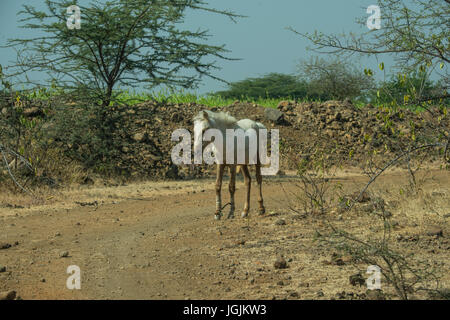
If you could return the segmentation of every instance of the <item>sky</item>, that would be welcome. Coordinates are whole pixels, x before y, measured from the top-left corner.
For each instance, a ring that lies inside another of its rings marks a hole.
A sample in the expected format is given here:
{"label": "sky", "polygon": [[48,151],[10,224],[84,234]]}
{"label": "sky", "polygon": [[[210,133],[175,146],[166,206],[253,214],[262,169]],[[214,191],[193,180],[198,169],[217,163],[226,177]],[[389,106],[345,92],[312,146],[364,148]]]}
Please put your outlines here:
{"label": "sky", "polygon": [[[211,0],[208,5],[217,9],[229,10],[248,17],[238,19],[238,23],[233,23],[228,17],[202,12],[189,13],[186,17],[185,26],[190,29],[207,29],[212,36],[209,40],[211,44],[224,44],[230,52],[229,57],[242,59],[238,61],[217,61],[217,65],[221,68],[214,74],[227,81],[232,82],[242,80],[249,77],[257,77],[273,72],[293,74],[296,70],[296,66],[300,59],[306,59],[317,54],[306,49],[311,43],[285,28],[291,27],[300,32],[314,32],[315,30],[330,33],[354,32],[358,34],[367,31],[367,27],[363,27],[356,23],[356,18],[369,17],[366,11],[370,5],[376,4],[376,0],[317,0],[313,1],[303,0]],[[19,18],[17,14],[23,4],[30,4],[39,9],[45,9],[44,0],[0,0],[0,46],[5,44],[8,38],[19,38],[33,36],[33,31],[20,28]],[[216,80],[205,78],[196,92],[201,94],[226,89],[226,85]],[[0,64],[6,66],[15,60],[15,51],[9,48],[0,48]],[[373,60],[363,61],[365,67],[376,68],[377,61]],[[392,63],[392,59],[386,58],[384,61],[387,71]]]}

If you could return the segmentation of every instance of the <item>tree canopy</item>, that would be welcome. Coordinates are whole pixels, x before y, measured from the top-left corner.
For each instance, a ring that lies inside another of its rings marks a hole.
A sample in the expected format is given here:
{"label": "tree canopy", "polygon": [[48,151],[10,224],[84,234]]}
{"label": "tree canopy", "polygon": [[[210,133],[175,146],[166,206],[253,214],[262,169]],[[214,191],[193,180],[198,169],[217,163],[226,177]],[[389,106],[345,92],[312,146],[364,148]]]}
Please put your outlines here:
{"label": "tree canopy", "polygon": [[373,87],[374,83],[373,78],[367,76],[356,66],[340,59],[336,58],[328,60],[316,57],[308,61],[303,61],[298,65],[299,75],[308,85],[308,96],[321,98],[322,100],[333,99],[343,100],[344,98],[354,99]]}
{"label": "tree canopy", "polygon": [[[314,46],[313,51],[324,53],[354,54],[356,53],[373,55],[390,54],[395,59],[397,69],[404,74],[410,74],[414,71],[420,70],[437,74],[442,85],[440,92],[431,97],[414,97],[415,101],[431,100],[439,100],[450,96],[448,92],[450,82],[448,65],[450,61],[450,0],[432,0],[428,1],[416,0],[378,0],[382,18],[381,29],[368,31],[360,35],[350,34],[344,36],[333,34],[325,34],[321,32],[307,33],[299,32],[292,28],[291,30],[312,42]],[[367,17],[363,17],[357,21],[365,27]]]}
{"label": "tree canopy", "polygon": [[304,98],[307,94],[305,82],[299,80],[297,76],[278,73],[272,73],[259,77],[249,78],[229,84],[228,90],[224,91],[220,91],[215,93],[225,98],[232,98],[236,99],[247,98],[253,99],[264,98],[284,98],[288,97],[297,98]]}
{"label": "tree canopy", "polygon": [[[76,1],[63,0],[59,1],[45,0],[46,10],[40,11],[26,4],[21,12],[23,27],[38,30],[41,36],[27,39],[10,39],[7,45],[18,49],[18,64],[7,69],[11,77],[32,71],[46,72],[52,82],[67,88],[82,89],[84,96],[88,93],[101,100],[103,105],[108,105],[113,97],[113,90],[117,85],[154,87],[160,85],[172,87],[195,88],[203,76],[222,80],[213,73],[217,68],[215,59],[230,59],[224,46],[208,45],[207,40],[210,35],[204,30],[189,31],[182,27],[187,10],[200,10],[227,16],[234,21],[239,16],[231,12],[217,10],[209,7],[201,0],[133,0],[93,1],[87,6],[83,6]],[[80,8],[81,28],[68,28],[67,21],[69,17],[67,8],[75,4]]]}

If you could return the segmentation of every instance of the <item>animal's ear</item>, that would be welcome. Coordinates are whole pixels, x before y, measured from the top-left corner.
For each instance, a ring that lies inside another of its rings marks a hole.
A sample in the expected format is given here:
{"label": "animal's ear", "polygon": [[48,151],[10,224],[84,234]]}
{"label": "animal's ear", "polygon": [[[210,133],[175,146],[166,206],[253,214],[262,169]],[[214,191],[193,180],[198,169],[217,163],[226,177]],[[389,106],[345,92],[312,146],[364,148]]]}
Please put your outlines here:
{"label": "animal's ear", "polygon": [[202,113],[202,115],[205,120],[209,120],[209,116],[207,112],[203,110]]}

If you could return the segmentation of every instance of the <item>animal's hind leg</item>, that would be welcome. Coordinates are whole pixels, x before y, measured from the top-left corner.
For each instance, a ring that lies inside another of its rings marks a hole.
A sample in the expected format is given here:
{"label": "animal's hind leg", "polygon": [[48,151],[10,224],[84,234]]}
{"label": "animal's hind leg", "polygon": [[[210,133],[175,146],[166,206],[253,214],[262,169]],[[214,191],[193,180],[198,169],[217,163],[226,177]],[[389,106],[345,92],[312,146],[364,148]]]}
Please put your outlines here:
{"label": "animal's hind leg", "polygon": [[262,190],[262,181],[261,170],[261,166],[260,164],[256,164],[256,178],[258,186],[258,196],[259,210],[259,214],[261,215],[265,213],[265,208],[263,203]]}
{"label": "animal's hind leg", "polygon": [[234,193],[235,195],[235,186],[236,170],[236,166],[234,165],[230,165],[229,169],[230,171],[230,180],[229,184],[230,200],[230,210],[228,216],[229,220],[231,218],[234,218],[235,204]]}
{"label": "animal's hind leg", "polygon": [[246,199],[243,212],[242,212],[241,216],[244,218],[248,216],[248,214],[250,207],[250,200],[251,182],[251,178],[248,167],[247,165],[242,165],[242,167],[241,167],[244,177],[244,181],[246,188]]}
{"label": "animal's hind leg", "polygon": [[216,206],[215,219],[219,221],[222,215],[221,193],[221,189],[223,176],[225,165],[221,164],[217,164],[217,173],[215,189],[216,191]]}

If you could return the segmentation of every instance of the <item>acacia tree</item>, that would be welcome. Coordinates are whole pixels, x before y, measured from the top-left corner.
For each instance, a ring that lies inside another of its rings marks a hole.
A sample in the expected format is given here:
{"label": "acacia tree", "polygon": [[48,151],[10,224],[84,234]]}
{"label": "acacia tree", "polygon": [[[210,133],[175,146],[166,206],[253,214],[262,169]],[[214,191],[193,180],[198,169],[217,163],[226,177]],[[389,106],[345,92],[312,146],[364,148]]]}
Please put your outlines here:
{"label": "acacia tree", "polygon": [[326,60],[318,57],[316,57],[309,60],[301,61],[298,66],[298,70],[301,78],[305,80],[308,84],[308,95],[323,97],[327,99],[331,98],[341,100],[348,98],[354,98],[361,95],[365,91],[373,87],[373,78],[368,77],[354,65],[340,59],[336,58],[330,60]]}
{"label": "acacia tree", "polygon": [[266,98],[298,98],[300,99],[306,97],[307,93],[306,86],[307,86],[305,82],[299,80],[295,75],[275,73],[270,73],[261,77],[255,78],[249,78],[228,84],[228,90],[216,92],[216,94],[226,98],[242,99],[249,98],[257,99],[265,97]]}
{"label": "acacia tree", "polygon": [[[222,46],[210,45],[205,42],[209,36],[206,30],[189,31],[182,27],[187,10],[200,10],[227,16],[234,21],[239,16],[231,12],[212,9],[202,0],[133,0],[93,1],[87,6],[83,6],[76,1],[70,0],[55,1],[45,0],[46,10],[41,11],[27,4],[19,14],[23,16],[23,27],[38,30],[41,36],[27,39],[9,39],[8,46],[18,49],[18,63],[8,68],[10,77],[31,71],[46,72],[52,82],[67,89],[81,89],[82,93],[100,100],[102,106],[108,106],[114,97],[113,90],[117,85],[142,86],[152,87],[162,85],[173,87],[193,88],[197,86],[201,78],[205,76],[220,80],[213,72],[217,67],[214,59],[231,59],[225,56],[228,51]],[[68,28],[67,21],[69,17],[66,9],[75,4],[80,8],[81,18],[80,28]]]}
{"label": "acacia tree", "polygon": [[[450,136],[442,118],[447,117],[448,100],[450,96],[449,90],[450,84],[449,70],[450,54],[450,0],[432,0],[428,1],[416,0],[377,0],[382,16],[381,30],[372,30],[358,36],[353,34],[340,36],[333,34],[326,34],[319,32],[311,33],[302,33],[290,28],[295,33],[311,41],[314,46],[313,50],[320,53],[348,55],[356,54],[375,55],[390,54],[397,62],[396,67],[405,73],[398,75],[403,77],[402,82],[406,84],[405,78],[407,74],[412,74],[416,71],[431,73],[435,72],[440,78],[441,88],[426,96],[423,95],[424,90],[410,90],[404,98],[405,104],[418,104],[434,115],[439,121],[435,128],[434,137],[440,140],[446,140],[445,144],[436,142],[436,146],[443,146],[444,158],[450,163]],[[418,140],[414,139],[409,150],[417,150]],[[440,105],[440,110],[427,108],[433,103]],[[356,20],[361,24],[365,26],[367,17]],[[369,77],[374,73],[370,70],[364,70]],[[396,106],[397,102],[393,98],[392,105]],[[380,69],[384,70],[384,64],[380,63]],[[402,157],[407,155],[409,160],[409,152],[405,152]]]}
{"label": "acacia tree", "polygon": [[[288,29],[311,41],[314,46],[313,50],[322,53],[338,53],[342,55],[359,53],[366,55],[375,55],[388,54],[394,57],[398,69],[408,73],[418,69],[425,70],[434,70],[441,78],[442,87],[440,92],[432,96],[422,97],[415,97],[417,101],[431,100],[437,100],[450,97],[448,91],[450,84],[448,65],[450,61],[450,0],[432,0],[428,1],[416,0],[377,0],[381,13],[381,29],[368,31],[360,35],[350,34],[346,36],[331,34],[325,34],[321,32],[307,33],[299,32],[292,28]],[[367,16],[357,20],[358,23],[365,27]]]}
{"label": "acacia tree", "polygon": [[[386,138],[398,144],[398,149],[391,159],[381,158],[379,162],[373,156],[378,149],[369,150],[369,158],[365,170],[370,178],[368,182],[356,196],[342,197],[343,208],[350,210],[359,203],[369,186],[382,174],[391,167],[404,161],[408,169],[413,187],[417,188],[414,174],[420,167],[421,159],[416,170],[413,169],[412,155],[416,153],[428,153],[433,149],[438,149],[445,160],[450,164],[450,135],[448,131],[448,105],[444,105],[449,97],[450,81],[448,71],[450,59],[450,0],[377,0],[381,11],[382,24],[380,30],[373,30],[359,36],[352,34],[342,36],[317,32],[313,33],[302,33],[290,28],[294,32],[311,41],[316,52],[338,54],[342,56],[355,54],[374,55],[390,54],[396,61],[396,67],[402,72],[398,75],[400,84],[403,88],[407,82],[406,75],[414,75],[416,71],[429,73],[434,72],[441,77],[439,92],[424,90],[414,90],[415,86],[404,97],[404,104],[415,104],[424,108],[433,115],[425,118],[417,125],[429,128],[416,135],[416,123],[410,122],[412,133],[407,143],[401,143],[402,132],[392,126],[395,117],[404,117],[403,110],[399,110],[396,99],[382,105],[384,125],[383,130],[390,133]],[[318,238],[338,250],[350,254],[355,261],[378,265],[387,281],[393,285],[400,298],[408,299],[409,294],[419,282],[426,284],[431,279],[436,279],[436,274],[427,268],[426,272],[422,272],[424,267],[413,255],[407,256],[393,249],[390,233],[391,226],[382,198],[372,198],[369,214],[378,218],[384,227],[383,232],[375,232],[375,241],[370,237],[366,239],[331,226],[331,231],[324,235],[319,234]],[[366,68],[365,73],[369,76],[373,75],[373,71]],[[367,16],[358,21],[365,26]],[[436,282],[435,292],[440,292],[439,282]],[[384,63],[378,66],[384,71]]]}

